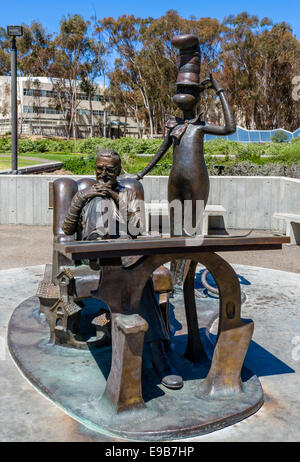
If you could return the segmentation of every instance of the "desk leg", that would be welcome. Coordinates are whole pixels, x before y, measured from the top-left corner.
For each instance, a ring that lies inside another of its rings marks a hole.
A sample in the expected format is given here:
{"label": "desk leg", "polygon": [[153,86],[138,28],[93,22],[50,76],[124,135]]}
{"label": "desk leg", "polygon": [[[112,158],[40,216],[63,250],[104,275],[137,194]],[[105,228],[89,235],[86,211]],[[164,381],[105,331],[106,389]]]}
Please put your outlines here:
{"label": "desk leg", "polygon": [[136,408],[145,407],[142,395],[141,378],[142,356],[144,337],[145,332],[148,328],[147,322],[137,314],[129,315],[118,314],[112,316],[112,363],[110,372],[102,400],[107,403],[114,413],[118,413],[129,409]]}
{"label": "desk leg", "polygon": [[249,323],[233,327],[229,330],[221,331],[216,345],[210,370],[208,375],[205,380],[206,390],[211,396],[224,396],[241,392],[242,390],[241,371],[245,356],[247,352],[253,333],[254,326],[253,321]]}
{"label": "desk leg", "polygon": [[206,266],[213,276],[218,287],[220,299],[220,307],[218,337],[212,360],[210,371],[204,382],[204,387],[210,395],[219,396],[225,396],[234,393],[238,393],[242,391],[241,373],[242,366],[253,334],[254,324],[250,319],[246,322],[240,318],[241,312],[241,297],[240,284],[237,275],[231,266],[217,254],[211,253],[203,253],[199,258],[199,262]]}

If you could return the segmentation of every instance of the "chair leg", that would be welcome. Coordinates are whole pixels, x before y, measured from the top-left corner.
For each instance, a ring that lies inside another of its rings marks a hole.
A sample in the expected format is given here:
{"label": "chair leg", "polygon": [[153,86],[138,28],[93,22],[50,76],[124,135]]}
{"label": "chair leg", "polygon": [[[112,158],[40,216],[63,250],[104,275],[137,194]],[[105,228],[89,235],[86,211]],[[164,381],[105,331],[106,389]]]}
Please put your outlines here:
{"label": "chair leg", "polygon": [[162,317],[166,327],[168,333],[170,334],[170,324],[169,320],[170,308],[169,297],[169,293],[165,292],[166,293],[160,293],[159,296],[159,306]]}

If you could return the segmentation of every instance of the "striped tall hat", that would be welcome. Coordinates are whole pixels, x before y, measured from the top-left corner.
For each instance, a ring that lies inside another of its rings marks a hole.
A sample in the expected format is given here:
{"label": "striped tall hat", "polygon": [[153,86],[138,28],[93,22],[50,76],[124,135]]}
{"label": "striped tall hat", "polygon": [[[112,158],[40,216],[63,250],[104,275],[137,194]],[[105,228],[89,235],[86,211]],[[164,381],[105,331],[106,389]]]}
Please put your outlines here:
{"label": "striped tall hat", "polygon": [[179,49],[180,55],[179,71],[176,84],[179,85],[192,85],[199,86],[200,82],[200,77],[201,55],[200,51],[199,40],[196,35],[188,34],[183,35],[179,35],[174,37],[171,42],[173,46]]}

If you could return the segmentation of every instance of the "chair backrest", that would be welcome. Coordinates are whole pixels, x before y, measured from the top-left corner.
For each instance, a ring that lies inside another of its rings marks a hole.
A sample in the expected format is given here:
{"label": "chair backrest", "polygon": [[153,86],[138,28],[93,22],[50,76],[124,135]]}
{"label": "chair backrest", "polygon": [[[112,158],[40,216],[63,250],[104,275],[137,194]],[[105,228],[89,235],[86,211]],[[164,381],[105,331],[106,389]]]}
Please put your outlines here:
{"label": "chair backrest", "polygon": [[[62,229],[62,225],[70,207],[73,196],[79,191],[90,187],[97,181],[92,178],[82,178],[77,181],[69,177],[57,178],[53,183],[53,234],[56,242],[70,240],[74,240],[74,236],[66,236]],[[144,192],[142,184],[135,179],[118,177],[118,181],[127,188],[135,191],[138,199],[142,201],[144,200]]]}

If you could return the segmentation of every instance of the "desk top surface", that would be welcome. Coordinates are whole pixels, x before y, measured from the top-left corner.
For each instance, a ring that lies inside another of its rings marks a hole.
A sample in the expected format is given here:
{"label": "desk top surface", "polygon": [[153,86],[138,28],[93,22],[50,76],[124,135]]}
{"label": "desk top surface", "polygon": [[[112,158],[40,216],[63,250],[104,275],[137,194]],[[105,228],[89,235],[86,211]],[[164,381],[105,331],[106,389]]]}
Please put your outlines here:
{"label": "desk top surface", "polygon": [[227,237],[201,237],[185,238],[181,237],[173,238],[161,238],[142,237],[134,240],[126,239],[118,239],[94,241],[74,241],[55,243],[55,249],[69,258],[74,259],[87,259],[115,257],[133,255],[156,255],[161,253],[168,254],[184,254],[189,255],[194,253],[207,252],[261,250],[281,249],[283,244],[290,242],[290,238],[285,236],[267,236],[246,237],[233,236]]}

